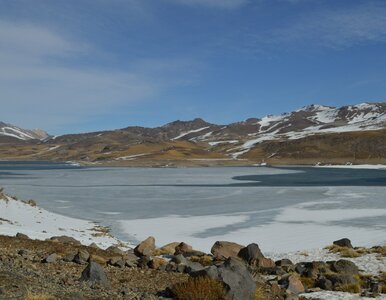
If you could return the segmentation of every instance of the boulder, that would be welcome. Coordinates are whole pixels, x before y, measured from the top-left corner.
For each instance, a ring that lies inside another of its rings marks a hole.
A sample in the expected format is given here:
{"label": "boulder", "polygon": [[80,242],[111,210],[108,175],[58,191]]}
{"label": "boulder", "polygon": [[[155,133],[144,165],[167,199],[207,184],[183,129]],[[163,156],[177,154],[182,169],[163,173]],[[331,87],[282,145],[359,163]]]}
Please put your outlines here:
{"label": "boulder", "polygon": [[257,265],[259,260],[263,258],[264,258],[264,256],[261,251],[258,245],[254,243],[253,244],[249,244],[248,246],[243,248],[239,251],[238,256],[244,260],[244,261],[250,265]]}
{"label": "boulder", "polygon": [[206,276],[219,281],[223,283],[227,290],[227,295],[229,299],[236,300],[250,300],[254,299],[255,295],[256,288],[256,284],[246,266],[243,262],[235,258],[228,258],[224,263],[217,267],[215,266],[211,266],[204,269],[196,272],[192,272],[190,275],[194,277],[202,276]]}
{"label": "boulder", "polygon": [[299,276],[295,274],[288,276],[288,284],[287,291],[288,289],[291,293],[296,295],[304,292],[305,290],[304,286],[301,281]]}
{"label": "boulder", "polygon": [[240,250],[245,247],[236,243],[224,241],[216,241],[212,247],[211,249],[211,253],[212,253],[215,260],[224,260],[230,257],[237,257]]}
{"label": "boulder", "polygon": [[353,247],[350,240],[347,238],[342,238],[342,239],[334,241],[333,244],[341,247],[353,248]]}
{"label": "boulder", "polygon": [[135,247],[134,251],[135,255],[140,256],[138,257],[147,256],[153,255],[152,254],[155,249],[155,238],[151,236],[145,240]]}
{"label": "boulder", "polygon": [[179,242],[174,242],[165,245],[158,249],[160,254],[165,254],[174,255],[175,253],[175,248],[181,243]]}
{"label": "boulder", "polygon": [[119,248],[115,246],[111,246],[107,248],[106,251],[112,252],[112,253],[120,255],[123,255],[125,252]]}
{"label": "boulder", "polygon": [[318,287],[324,290],[333,290],[333,285],[331,281],[324,276],[319,276],[315,281],[315,287]]}
{"label": "boulder", "polygon": [[89,259],[90,255],[86,250],[79,250],[77,254],[75,256],[73,261],[76,263],[81,264],[86,264]]}
{"label": "boulder", "polygon": [[80,280],[84,282],[86,282],[91,286],[100,285],[104,287],[109,287],[110,285],[107,277],[102,267],[98,263],[94,262],[90,262],[86,268],[82,272]]}
{"label": "boulder", "polygon": [[182,242],[176,246],[175,249],[175,255],[181,254],[185,254],[193,251],[193,250],[192,246],[189,245],[183,242]]}
{"label": "boulder", "polygon": [[352,262],[348,260],[341,259],[332,263],[332,270],[338,273],[341,273],[355,275],[359,273],[359,270],[357,266]]}
{"label": "boulder", "polygon": [[100,249],[100,248],[97,244],[93,242],[94,243],[92,243],[88,246],[95,249]]}

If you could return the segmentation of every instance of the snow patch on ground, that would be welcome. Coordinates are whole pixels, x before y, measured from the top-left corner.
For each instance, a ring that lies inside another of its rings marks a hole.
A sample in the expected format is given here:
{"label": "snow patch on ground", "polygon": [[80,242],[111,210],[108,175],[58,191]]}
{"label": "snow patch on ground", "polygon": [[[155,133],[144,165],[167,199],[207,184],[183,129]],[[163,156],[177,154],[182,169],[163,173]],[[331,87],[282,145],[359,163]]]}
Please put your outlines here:
{"label": "snow patch on ground", "polygon": [[28,204],[4,195],[0,200],[0,232],[4,235],[14,236],[19,232],[27,235],[33,239],[44,240],[53,236],[60,236],[64,235],[72,237],[79,241],[84,245],[88,245],[94,242],[102,248],[106,248],[112,245],[120,244],[119,240],[109,235],[98,236],[97,224],[89,221],[62,216]]}
{"label": "snow patch on ground", "polygon": [[358,169],[385,169],[386,171],[386,165],[376,164],[377,165],[363,164],[361,165],[318,165],[313,167],[324,168],[341,168]]}
{"label": "snow patch on ground", "polygon": [[179,135],[171,139],[172,141],[173,139],[173,141],[181,138],[192,133],[194,133],[202,131],[206,129],[210,128],[210,126],[205,126],[207,127],[203,127],[198,129],[192,130],[182,133]]}
{"label": "snow patch on ground", "polygon": [[308,299],[327,300],[369,300],[386,299],[386,295],[382,295],[375,297],[370,298],[368,297],[362,297],[358,294],[355,294],[343,292],[323,291],[319,292],[315,292],[306,294],[306,293],[300,295]]}

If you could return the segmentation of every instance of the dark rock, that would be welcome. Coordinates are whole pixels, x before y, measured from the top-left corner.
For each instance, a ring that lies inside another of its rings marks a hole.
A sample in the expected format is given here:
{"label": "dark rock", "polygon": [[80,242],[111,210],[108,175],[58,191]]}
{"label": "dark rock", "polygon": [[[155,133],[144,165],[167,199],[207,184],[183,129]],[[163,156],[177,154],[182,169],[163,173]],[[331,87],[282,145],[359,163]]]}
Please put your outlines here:
{"label": "dark rock", "polygon": [[63,258],[63,261],[68,262],[73,262],[75,257],[77,254],[77,252],[71,252],[66,254],[65,254]]}
{"label": "dark rock", "polygon": [[331,281],[324,276],[319,276],[315,281],[315,286],[320,288],[324,290],[333,290],[333,285]]}
{"label": "dark rock", "polygon": [[250,265],[256,265],[260,259],[264,258],[264,256],[261,251],[258,245],[254,243],[252,244],[247,245],[249,246],[242,248],[237,255]]}
{"label": "dark rock", "polygon": [[17,238],[22,239],[28,239],[30,238],[26,235],[22,233],[17,233],[16,236]]}
{"label": "dark rock", "polygon": [[350,240],[347,238],[342,238],[342,239],[334,241],[333,244],[341,247],[353,248],[353,247]]}
{"label": "dark rock", "polygon": [[255,292],[256,288],[256,284],[244,263],[234,258],[228,258],[224,263],[217,267],[215,266],[211,266],[204,269],[196,272],[192,272],[190,275],[194,277],[203,276],[207,276],[213,279],[218,280],[226,286],[227,290],[227,295],[230,299],[235,300],[250,300],[254,299]]}
{"label": "dark rock", "polygon": [[91,286],[100,285],[104,287],[109,287],[110,285],[106,275],[103,269],[99,264],[94,262],[90,262],[87,267],[83,270],[80,280],[86,282]]}
{"label": "dark rock", "polygon": [[73,261],[76,263],[81,264],[86,264],[88,262],[90,255],[86,250],[79,250],[77,254],[75,256]]}
{"label": "dark rock", "polygon": [[230,257],[237,257],[240,250],[245,247],[236,243],[224,241],[216,241],[214,245],[212,246],[211,251],[215,260],[224,260]]}
{"label": "dark rock", "polygon": [[137,267],[140,268],[147,268],[150,261],[151,261],[150,257],[146,256],[144,256],[140,258],[137,262]]}
{"label": "dark rock", "polygon": [[359,273],[359,270],[357,266],[352,262],[348,260],[346,260],[342,259],[332,263],[332,270],[338,273],[343,273],[348,274],[355,275]]}
{"label": "dark rock", "polygon": [[112,266],[122,268],[124,268],[126,264],[125,260],[124,260],[120,257],[114,257],[110,259],[108,263]]}
{"label": "dark rock", "polygon": [[151,236],[145,240],[135,247],[134,251],[135,255],[140,256],[138,257],[147,256],[153,255],[152,254],[156,248],[155,245],[155,238]]}
{"label": "dark rock", "polygon": [[286,272],[291,272],[295,271],[295,265],[288,259],[283,259],[275,262],[275,265],[279,267]]}

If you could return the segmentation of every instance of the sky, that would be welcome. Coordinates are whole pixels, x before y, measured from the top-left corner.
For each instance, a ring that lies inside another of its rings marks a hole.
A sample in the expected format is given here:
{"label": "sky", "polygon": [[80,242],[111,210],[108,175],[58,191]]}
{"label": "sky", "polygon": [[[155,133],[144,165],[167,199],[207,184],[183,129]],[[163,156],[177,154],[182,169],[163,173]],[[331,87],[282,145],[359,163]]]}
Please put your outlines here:
{"label": "sky", "polygon": [[366,102],[386,102],[386,1],[375,0],[35,0],[0,0],[0,120],[26,128],[42,128],[53,135],[121,128],[133,125],[155,127],[178,119],[187,120],[200,117],[212,123],[225,124],[250,118],[290,111],[309,104],[320,104],[336,106]]}

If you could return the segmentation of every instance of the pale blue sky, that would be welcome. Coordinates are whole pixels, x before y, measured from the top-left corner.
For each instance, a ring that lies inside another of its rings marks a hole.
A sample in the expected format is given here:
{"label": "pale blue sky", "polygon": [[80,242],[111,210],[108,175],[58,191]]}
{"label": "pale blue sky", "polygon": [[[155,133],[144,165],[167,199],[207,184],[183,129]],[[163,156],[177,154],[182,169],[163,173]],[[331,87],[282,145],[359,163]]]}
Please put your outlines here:
{"label": "pale blue sky", "polygon": [[204,118],[208,121],[221,124],[293,110],[312,103],[338,106],[369,101],[384,101],[386,86],[386,1],[365,0],[118,0],[0,0],[0,88],[1,120],[29,128],[41,127],[53,134],[120,128],[131,125],[156,126],[178,119]]}

